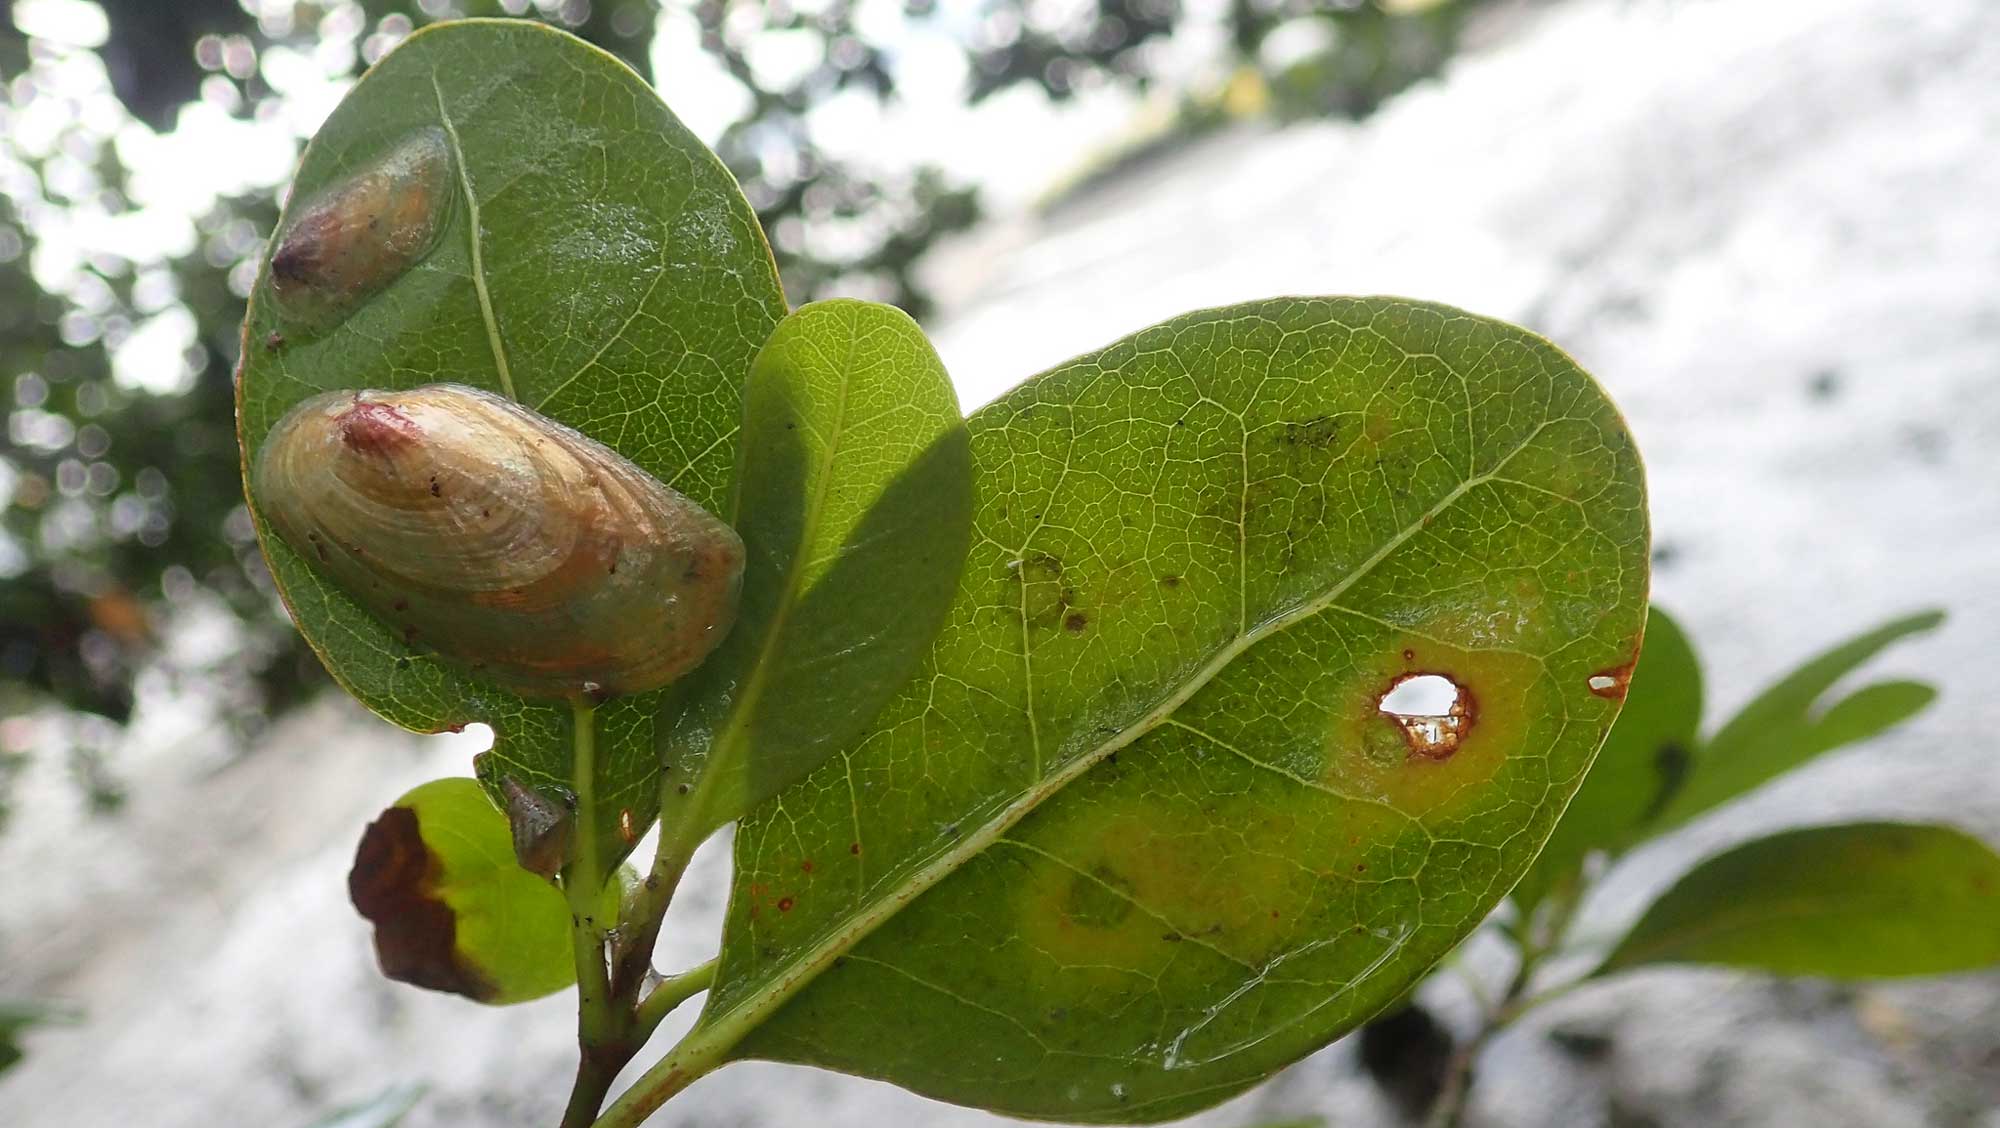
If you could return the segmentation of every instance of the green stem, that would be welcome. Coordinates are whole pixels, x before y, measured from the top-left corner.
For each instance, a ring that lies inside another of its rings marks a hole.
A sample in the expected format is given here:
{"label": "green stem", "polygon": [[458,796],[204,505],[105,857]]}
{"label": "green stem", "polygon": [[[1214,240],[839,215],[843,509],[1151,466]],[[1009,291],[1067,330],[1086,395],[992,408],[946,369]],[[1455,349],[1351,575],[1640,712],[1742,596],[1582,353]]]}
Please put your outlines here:
{"label": "green stem", "polygon": [[600,859],[594,793],[596,774],[594,704],[585,696],[572,697],[573,731],[572,787],[575,799],[573,853],[561,875],[572,921],[572,942],[578,990],[578,1036],[580,1056],[578,1071],[562,1128],[578,1128],[590,1124],[624,1062],[632,1055],[624,1046],[626,1022],[611,993],[605,947],[606,923],[598,919],[602,910],[605,876]]}
{"label": "green stem", "polygon": [[650,872],[632,898],[625,927],[613,957],[612,990],[621,999],[635,1001],[652,971],[651,959],[668,907],[693,855],[705,836],[703,813],[699,801],[681,805],[671,826],[667,821],[667,812],[677,806],[666,801],[663,784],[660,835]]}
{"label": "green stem", "polygon": [[709,989],[714,980],[718,961],[712,958],[705,963],[659,982],[635,1009],[634,1043],[642,1043],[649,1038],[662,1020],[682,1003],[693,996]]}

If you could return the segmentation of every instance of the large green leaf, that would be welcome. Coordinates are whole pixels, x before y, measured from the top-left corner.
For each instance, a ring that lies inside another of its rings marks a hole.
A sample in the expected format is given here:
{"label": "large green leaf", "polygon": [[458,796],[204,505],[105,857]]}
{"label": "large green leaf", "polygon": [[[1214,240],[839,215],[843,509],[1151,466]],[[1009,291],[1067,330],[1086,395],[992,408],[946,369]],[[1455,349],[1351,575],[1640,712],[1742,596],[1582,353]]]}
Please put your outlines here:
{"label": "large green leaf", "polygon": [[[443,379],[500,391],[611,446],[709,509],[721,510],[733,465],[743,376],[785,309],[765,238],[730,175],[628,67],[573,37],[524,20],[441,24],[417,33],[372,69],[329,118],[306,152],[280,232],[359,173],[435,150],[450,165],[428,214],[441,225],[425,254],[399,275],[365,255],[355,261],[376,273],[339,289],[337,315],[277,300],[268,262],[251,296],[239,382],[239,428],[248,460],[278,417],[307,396],[335,388],[403,388]],[[498,737],[480,772],[490,789],[505,774],[547,791],[569,784],[569,711],[524,702],[411,647],[326,582],[260,522],[259,529],[272,571],[299,627],[340,682],[383,718],[422,732],[488,722]],[[658,693],[616,701],[600,710],[596,822],[609,857],[623,852],[619,813],[636,830],[656,812]],[[390,192],[389,221],[417,214]]]}
{"label": "large green leaf", "polygon": [[783,321],[752,365],[747,386],[734,522],[745,543],[747,559],[739,621],[729,640],[686,684],[696,707],[683,712],[662,743],[671,783],[693,781],[668,791],[664,819],[698,837],[746,812],[851,743],[877,711],[913,675],[955,595],[971,529],[972,487],[967,432],[945,369],[914,321],[893,307],[843,299],[807,305]]}
{"label": "large green leaf", "polygon": [[1899,823],[1859,823],[1792,830],[1743,844],[1702,862],[1653,903],[1598,971],[1602,974],[1646,964],[1699,963],[1749,968],[1781,974],[1855,978],[1939,974],[2000,964],[2000,857],[1982,842],[1950,827]]}
{"label": "large green leaf", "polygon": [[[1393,299],[1282,299],[1187,315],[1043,374],[970,419],[978,504],[972,553],[951,614],[923,669],[860,743],[769,803],[742,825],[719,979],[698,1027],[604,1122],[630,1125],[666,1092],[729,1054],[805,1062],[882,1078],[945,1099],[1036,1117],[1102,1121],[1158,1120],[1216,1102],[1335,1037],[1395,998],[1474,926],[1530,863],[1618,710],[1588,681],[1631,660],[1645,614],[1647,533],[1640,465],[1628,433],[1598,388],[1566,356],[1530,333],[1454,310]],[[1378,707],[1394,681],[1422,672],[1450,677],[1472,707],[1429,723],[1453,748],[1434,748]]]}
{"label": "large green leaf", "polygon": [[1697,748],[1702,702],[1701,669],[1690,642],[1678,624],[1656,605],[1649,612],[1642,652],[1627,684],[1621,686],[1615,676],[1607,689],[1626,693],[1624,707],[1583,784],[1558,822],[1540,856],[1513,892],[1514,900],[1527,911],[1555,885],[1572,879],[1586,855],[1594,850],[1622,851],[1643,837],[1648,821],[1658,815],[1685,777]]}
{"label": "large green leaf", "polygon": [[1936,697],[1930,685],[1896,680],[1864,687],[1830,706],[1816,709],[1821,698],[1842,679],[1893,642],[1934,629],[1945,620],[1942,611],[1928,611],[1892,621],[1835,646],[1812,659],[1756,697],[1724,725],[1696,755],[1684,784],[1673,794],[1654,824],[1659,830],[1677,826],[1835,748],[1876,735],[1920,711]]}

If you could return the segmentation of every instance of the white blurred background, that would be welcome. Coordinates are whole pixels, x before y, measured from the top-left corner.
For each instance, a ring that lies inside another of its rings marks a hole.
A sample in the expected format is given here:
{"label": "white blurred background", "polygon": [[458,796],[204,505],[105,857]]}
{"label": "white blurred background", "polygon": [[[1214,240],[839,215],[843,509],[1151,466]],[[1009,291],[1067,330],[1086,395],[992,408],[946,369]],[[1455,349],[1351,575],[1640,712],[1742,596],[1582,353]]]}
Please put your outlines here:
{"label": "white blurred background", "polygon": [[[1536,328],[1573,353],[1625,409],[1647,460],[1656,534],[1655,597],[1686,625],[1705,664],[1711,724],[1814,650],[1900,612],[1940,605],[1951,620],[1870,669],[1937,683],[1941,700],[1909,725],[1813,767],[1632,858],[1585,908],[1585,927],[1613,931],[1700,853],[1776,826],[1864,814],[1947,820],[2000,843],[1993,648],[2000,631],[2000,8],[1987,2],[1606,0],[1367,7],[1362,23],[1317,4],[1011,2],[530,5],[511,8],[567,23],[649,67],[671,105],[728,157],[772,229],[792,296],[858,292],[919,312],[971,408],[1054,362],[1186,309],[1282,293],[1397,293],[1449,302]],[[249,555],[228,451],[227,374],[249,268],[300,145],[368,60],[419,24],[468,4],[187,3],[166,20],[145,1],[0,0],[0,358],[14,393],[0,478],[0,718],[0,999],[60,1000],[79,1021],[36,1027],[0,1083],[0,1124],[297,1125],[400,1080],[429,1085],[409,1125],[551,1123],[574,1062],[569,998],[486,1011],[382,980],[343,881],[359,826],[411,784],[467,770],[480,735],[414,739],[373,720],[302,667]],[[2000,1125],[2000,974],[1849,988],[1709,972],[1656,971],[1567,996],[1494,1044],[1478,1075],[1474,1125]],[[744,1064],[704,1079],[656,1121],[682,1125],[1001,1124],[881,1085],[800,1069]],[[1343,1042],[1196,1122],[1221,1127],[1316,1115],[1343,1127],[1400,1123]],[[713,843],[677,905],[659,962],[680,967],[712,952],[727,868]],[[1467,1018],[1471,1000],[1445,978],[1425,998],[1448,1021]]]}

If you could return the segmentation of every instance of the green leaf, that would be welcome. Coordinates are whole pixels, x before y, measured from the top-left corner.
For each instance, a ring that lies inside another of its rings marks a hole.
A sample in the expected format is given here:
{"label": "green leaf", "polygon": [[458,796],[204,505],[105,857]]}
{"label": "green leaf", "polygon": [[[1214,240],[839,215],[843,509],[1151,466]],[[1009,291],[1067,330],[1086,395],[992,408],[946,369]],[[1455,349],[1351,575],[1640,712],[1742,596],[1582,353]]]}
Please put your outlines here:
{"label": "green leaf", "polygon": [[[437,150],[450,164],[442,202],[404,199],[429,182],[413,174],[391,183],[384,206],[392,226],[435,221],[440,227],[409,268],[352,249],[358,234],[330,230],[315,266],[344,305],[331,317],[320,294],[303,318],[287,318],[266,262],[251,296],[239,382],[239,427],[248,465],[272,424],[304,397],[337,388],[401,388],[447,380],[500,391],[612,447],[711,511],[721,511],[735,457],[743,375],[786,308],[764,236],[729,173],[624,64],[568,35],[529,21],[470,21],[421,29],[370,70],[330,117],[307,150],[280,231],[386,161]],[[300,629],[340,683],[385,719],[421,732],[487,722],[498,736],[479,773],[491,790],[508,774],[545,791],[569,786],[569,710],[522,700],[412,647],[322,579],[258,518],[259,533],[275,579]],[[594,821],[607,858],[623,856],[620,812],[639,830],[657,811],[656,693],[618,700],[600,709]]]}
{"label": "green leaf", "polygon": [[971,532],[972,487],[967,432],[945,369],[915,323],[894,307],[845,300],[808,304],[782,322],[753,364],[747,384],[736,524],[747,550],[739,625],[687,686],[698,707],[681,712],[662,745],[670,783],[690,780],[691,792],[667,800],[666,820],[699,836],[738,817],[848,746],[885,703],[913,675],[952,602]]}
{"label": "green leaf", "polygon": [[391,1086],[366,1101],[338,1110],[312,1123],[311,1128],[393,1128],[412,1110],[428,1088],[422,1083],[403,1083]]}
{"label": "green leaf", "polygon": [[[726,1055],[796,1061],[882,1078],[935,1097],[1020,1115],[1087,1122],[1157,1120],[1213,1104],[1338,1036],[1399,995],[1480,921],[1531,861],[1618,710],[1587,683],[1635,652],[1645,609],[1647,534],[1640,462],[1617,412],[1575,363],[1532,333],[1442,307],[1391,299],[1278,299],[1175,318],[1034,379],[969,419],[978,503],[972,552],[949,618],[917,679],[885,708],[865,739],[745,820],[718,981],[697,1029],[609,1117],[621,1124]],[[1464,710],[1406,725],[1378,708],[1398,679],[1429,672],[1458,684]]]}
{"label": "green leaf", "polygon": [[1511,896],[1527,912],[1554,887],[1573,878],[1586,855],[1595,850],[1624,851],[1643,837],[1647,823],[1658,814],[1684,779],[1698,746],[1702,701],[1701,669],[1693,648],[1680,626],[1657,605],[1650,608],[1642,652],[1626,686],[1624,707],[1604,745],[1540,855]]}
{"label": "green leaf", "polygon": [[2000,961],[2000,857],[1982,842],[1950,827],[1883,822],[1811,827],[1784,832],[1744,844],[1703,861],[1652,904],[1596,974],[1661,963],[1719,964],[1780,974],[1856,978],[1940,974],[1986,967]]}
{"label": "green leaf", "polygon": [[1935,696],[1930,687],[1910,682],[1891,682],[1868,686],[1815,714],[1815,706],[1833,685],[1893,642],[1934,629],[1944,621],[1943,611],[1929,611],[1896,620],[1826,650],[1759,695],[1722,727],[1697,754],[1686,781],[1653,824],[1661,830],[1677,826],[1718,805],[1739,796],[1829,750],[1876,735],[1923,709]]}
{"label": "green leaf", "polygon": [[[349,876],[350,895],[357,909],[375,925],[375,946],[382,971],[389,978],[494,1004],[518,1003],[557,991],[574,983],[570,914],[565,898],[553,884],[519,867],[510,824],[474,779],[458,777],[430,781],[408,792],[366,829]],[[606,889],[604,909],[615,919],[619,890],[615,882]]]}

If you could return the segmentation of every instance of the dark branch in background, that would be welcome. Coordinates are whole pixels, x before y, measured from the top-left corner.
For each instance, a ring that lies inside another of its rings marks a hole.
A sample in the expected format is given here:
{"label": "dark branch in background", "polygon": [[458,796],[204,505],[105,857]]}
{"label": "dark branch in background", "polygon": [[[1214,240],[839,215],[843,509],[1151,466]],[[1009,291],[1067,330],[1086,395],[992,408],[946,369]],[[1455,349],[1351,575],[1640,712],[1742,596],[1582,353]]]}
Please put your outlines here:
{"label": "dark branch in background", "polygon": [[[325,680],[281,615],[251,537],[234,444],[231,376],[251,266],[277,216],[269,198],[226,199],[199,221],[197,247],[164,267],[104,255],[86,265],[91,301],[43,291],[29,272],[37,234],[0,193],[0,396],[10,396],[5,466],[15,485],[0,518],[0,716],[51,701],[122,724],[133,708],[135,675],[148,668],[225,695],[240,730],[255,726]],[[938,167],[885,171],[828,155],[814,136],[809,111],[839,93],[858,90],[887,105],[900,97],[894,60],[858,23],[855,0],[830,0],[808,13],[782,0],[694,0],[702,49],[750,92],[749,107],[715,143],[769,231],[792,302],[847,292],[896,303],[920,318],[931,310],[915,267],[940,238],[972,226],[980,212],[975,192]],[[435,18],[526,14],[574,30],[650,76],[649,55],[658,6],[653,0],[454,0],[425,9],[413,0],[363,0],[357,5],[292,4],[290,22],[260,25],[237,0],[99,0],[110,26],[99,54],[119,100],[155,131],[171,130],[184,104],[204,97],[249,120],[272,95],[257,72],[260,53],[277,43],[308,50],[327,35],[351,35],[370,55]],[[1391,16],[1372,1],[1236,0],[1227,27],[1237,62],[1258,66],[1268,36],[1290,22],[1324,23],[1333,32],[1329,48],[1265,74],[1278,116],[1362,115],[1446,59],[1475,0],[1452,0],[1412,15]],[[1037,26],[1026,0],[988,0],[963,48],[969,63],[968,103],[1025,85],[1060,101],[1096,84],[1143,87],[1155,81],[1151,59],[1184,18],[1179,0],[1099,0],[1062,26]],[[115,345],[160,309],[163,285],[197,324],[187,392],[162,396],[120,387],[110,376]],[[180,670],[159,662],[160,627],[181,609],[201,601],[222,607],[244,627],[242,648],[203,670]],[[754,36],[775,29],[818,38],[818,60],[785,86],[765,86],[749,59]],[[0,81],[22,76],[35,49],[13,30],[11,0],[0,0]],[[104,145],[92,198],[114,212],[126,209],[126,171]],[[1184,133],[1220,122],[1220,111],[1191,102],[1181,118]],[[115,796],[110,779],[85,755],[79,765],[96,795]],[[0,727],[0,802],[7,768],[27,750],[9,746]],[[54,206],[69,204],[43,166],[34,168]],[[931,18],[933,0],[905,0],[909,19]]]}

